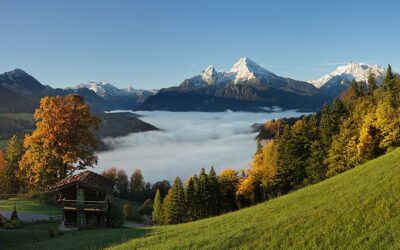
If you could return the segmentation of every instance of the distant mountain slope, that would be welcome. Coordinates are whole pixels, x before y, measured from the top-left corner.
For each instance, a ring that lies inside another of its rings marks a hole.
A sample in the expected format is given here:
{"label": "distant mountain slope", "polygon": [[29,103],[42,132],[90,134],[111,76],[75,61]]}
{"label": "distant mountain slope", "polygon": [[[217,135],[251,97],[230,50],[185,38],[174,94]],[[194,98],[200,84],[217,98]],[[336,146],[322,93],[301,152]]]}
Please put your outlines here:
{"label": "distant mountain slope", "polygon": [[99,112],[120,109],[133,110],[142,103],[150,96],[154,95],[156,91],[138,90],[131,88],[123,89],[119,89],[110,84],[104,83],[96,83],[92,82],[88,84],[81,84],[74,88],[61,89],[43,85],[33,77],[21,69],[17,69],[0,74],[0,112],[32,112],[39,104],[39,100],[45,96],[53,96],[57,95],[64,96],[73,93],[77,93],[81,95],[94,112]]}
{"label": "distant mountain slope", "polygon": [[279,106],[284,108],[303,109],[312,109],[320,107],[328,99],[324,96],[319,95],[318,89],[309,83],[295,80],[278,76],[271,72],[263,68],[249,58],[240,58],[240,60],[234,64],[228,72],[216,71],[213,65],[206,68],[201,74],[185,80],[177,87],[173,87],[160,90],[157,94],[147,99],[138,109],[141,110],[160,110],[183,111],[195,110],[196,111],[222,111],[228,109],[234,110],[255,111],[259,111],[264,107]]}
{"label": "distant mountain slope", "polygon": [[345,90],[346,90],[353,80],[354,79],[358,82],[363,82],[367,83],[367,80],[370,73],[374,73],[378,84],[381,84],[383,81],[385,73],[385,69],[378,65],[374,65],[352,62],[346,65],[337,67],[335,70],[328,74],[323,76],[317,80],[311,80],[310,83],[321,90],[323,93],[336,96]]}
{"label": "distant mountain slope", "polygon": [[400,233],[400,210],[399,206],[400,194],[400,150],[398,149],[381,157],[349,171],[319,183],[255,206],[225,215],[184,224],[169,226],[154,227],[138,230],[148,230],[148,235],[128,240],[124,243],[112,246],[107,249],[280,249],[400,249],[399,237]]}
{"label": "distant mountain slope", "polygon": [[35,105],[35,101],[33,100],[28,97],[23,97],[4,87],[0,86],[0,113],[4,113],[25,112],[33,112]]}

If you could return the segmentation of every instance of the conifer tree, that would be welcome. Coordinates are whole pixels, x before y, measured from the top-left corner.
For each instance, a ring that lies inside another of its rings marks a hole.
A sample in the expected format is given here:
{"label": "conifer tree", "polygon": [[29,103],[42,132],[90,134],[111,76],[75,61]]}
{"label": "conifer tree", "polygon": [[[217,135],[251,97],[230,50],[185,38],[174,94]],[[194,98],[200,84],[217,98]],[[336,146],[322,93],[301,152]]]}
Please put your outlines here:
{"label": "conifer tree", "polygon": [[154,200],[153,210],[152,217],[152,223],[156,225],[158,225],[162,224],[162,204],[161,197],[159,189],[157,189],[156,194]]}
{"label": "conifer tree", "polygon": [[176,177],[172,189],[172,193],[170,207],[171,224],[176,224],[184,222],[186,220],[185,215],[186,215],[185,194],[182,182],[180,178],[181,177]]}
{"label": "conifer tree", "polygon": [[257,139],[257,143],[256,154],[262,153],[262,149],[263,147],[261,142],[261,138],[259,136]]}
{"label": "conifer tree", "polygon": [[215,216],[219,214],[220,208],[220,202],[219,186],[218,177],[213,167],[211,167],[210,172],[209,170],[207,185],[208,192],[207,203],[207,207],[209,216]]}
{"label": "conifer tree", "polygon": [[384,79],[383,87],[384,89],[389,91],[393,91],[394,84],[393,80],[394,82],[395,77],[392,71],[391,65],[389,64],[387,68],[386,73]]}
{"label": "conifer tree", "polygon": [[238,173],[235,169],[229,168],[222,170],[219,176],[220,197],[221,201],[221,212],[225,213],[227,212],[236,210],[238,208],[236,202],[236,195],[237,187],[239,183]]}
{"label": "conifer tree", "polygon": [[377,86],[376,77],[374,73],[370,72],[369,76],[368,77],[368,94],[370,95],[374,94],[373,93],[377,88]]}
{"label": "conifer tree", "polygon": [[194,182],[193,177],[189,177],[186,184],[185,193],[185,202],[186,200],[187,211],[186,215],[187,217],[187,221],[195,221],[197,218],[196,214],[198,213],[196,211],[197,207],[195,186]]}
{"label": "conifer tree", "polygon": [[8,193],[14,194],[18,193],[20,186],[19,188],[20,181],[18,177],[19,173],[19,163],[22,157],[23,153],[23,148],[21,144],[16,135],[14,135],[9,141],[6,147],[6,151],[5,158],[6,162],[5,175],[5,182],[6,188]]}
{"label": "conifer tree", "polygon": [[162,204],[162,224],[167,225],[172,224],[171,206],[172,194],[172,189],[171,187],[168,191],[167,195],[164,198]]}
{"label": "conifer tree", "polygon": [[351,85],[351,87],[353,91],[357,97],[361,95],[360,94],[359,86],[355,79],[353,79]]}
{"label": "conifer tree", "polygon": [[199,204],[198,214],[199,218],[205,218],[209,216],[208,212],[208,201],[207,197],[209,197],[209,191],[207,187],[208,185],[208,176],[206,173],[204,168],[202,168],[198,178],[197,191],[198,192]]}

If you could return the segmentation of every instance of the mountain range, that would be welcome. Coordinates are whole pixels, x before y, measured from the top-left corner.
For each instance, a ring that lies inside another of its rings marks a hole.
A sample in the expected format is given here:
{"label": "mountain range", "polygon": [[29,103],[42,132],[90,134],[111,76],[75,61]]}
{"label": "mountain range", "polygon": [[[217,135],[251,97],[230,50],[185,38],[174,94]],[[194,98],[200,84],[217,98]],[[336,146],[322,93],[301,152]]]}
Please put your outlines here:
{"label": "mountain range", "polygon": [[141,90],[130,87],[122,89],[116,87],[109,83],[101,82],[93,82],[83,83],[65,89],[55,88],[42,84],[29,74],[20,69],[0,74],[0,112],[33,112],[41,97],[48,95],[52,96],[57,95],[63,96],[72,93],[77,93],[83,96],[88,104],[94,112],[101,112],[111,110],[158,110],[181,111],[224,111],[228,109],[238,111],[261,111],[270,110],[273,106],[278,106],[284,109],[319,109],[324,102],[329,102],[347,88],[353,79],[366,82],[370,72],[375,74],[378,84],[383,81],[385,70],[382,66],[351,62],[345,66],[340,66],[330,73],[317,80],[301,81],[276,75],[245,56],[239,59],[228,71],[217,71],[213,65],[208,66],[200,74],[184,80],[177,86],[155,90]]}

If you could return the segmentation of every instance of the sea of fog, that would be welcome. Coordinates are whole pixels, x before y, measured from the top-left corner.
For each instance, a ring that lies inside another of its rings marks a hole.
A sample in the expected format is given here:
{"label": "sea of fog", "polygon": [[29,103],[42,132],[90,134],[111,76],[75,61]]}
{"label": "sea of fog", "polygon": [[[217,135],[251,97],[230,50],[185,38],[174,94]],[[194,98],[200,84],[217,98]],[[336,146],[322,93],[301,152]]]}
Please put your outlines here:
{"label": "sea of fog", "polygon": [[151,131],[131,134],[123,137],[110,139],[116,146],[115,150],[98,153],[99,162],[94,171],[99,172],[113,166],[125,170],[129,176],[135,168],[140,168],[146,181],[153,182],[164,179],[172,181],[177,175],[184,179],[189,176],[199,172],[202,167],[208,169],[213,165],[217,172],[227,167],[242,169],[247,167],[255,151],[256,145],[255,137],[257,133],[252,132],[250,127],[255,123],[262,123],[268,120],[286,117],[295,117],[304,114],[293,111],[287,111],[267,113],[233,112],[188,112],[146,111],[134,113],[142,115],[141,119],[161,129],[161,131]]}

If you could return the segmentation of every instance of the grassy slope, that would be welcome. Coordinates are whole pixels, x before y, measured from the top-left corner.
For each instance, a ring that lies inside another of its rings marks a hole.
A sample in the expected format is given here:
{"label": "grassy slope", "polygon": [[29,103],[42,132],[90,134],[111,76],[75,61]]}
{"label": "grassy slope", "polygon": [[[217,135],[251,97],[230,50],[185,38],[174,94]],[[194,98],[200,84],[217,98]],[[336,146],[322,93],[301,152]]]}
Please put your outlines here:
{"label": "grassy slope", "polygon": [[386,155],[345,173],[320,183],[289,194],[254,207],[217,217],[186,224],[153,228],[152,232],[145,237],[134,239],[119,245],[115,245],[112,249],[185,249],[189,248],[198,249],[226,249],[230,248],[251,249],[285,249],[289,248],[302,249],[311,249],[315,248],[324,249],[381,249],[400,248],[400,150],[396,150]]}
{"label": "grassy slope", "polygon": [[172,226],[134,228],[128,229],[123,228],[88,230],[66,233],[50,239],[46,234],[48,227],[43,226],[39,242],[33,243],[29,239],[29,232],[0,232],[0,248],[15,249],[100,249],[106,247],[113,249],[226,249],[230,248],[243,249],[356,249],[400,249],[400,181],[400,149],[357,168],[323,182],[292,193],[251,208],[217,217],[190,223]]}
{"label": "grassy slope", "polygon": [[11,198],[9,199],[0,201],[0,210],[11,211],[13,210],[14,204],[15,204],[18,212],[34,213],[43,214],[56,214],[61,212],[61,209],[55,206],[47,205],[36,199]]}

